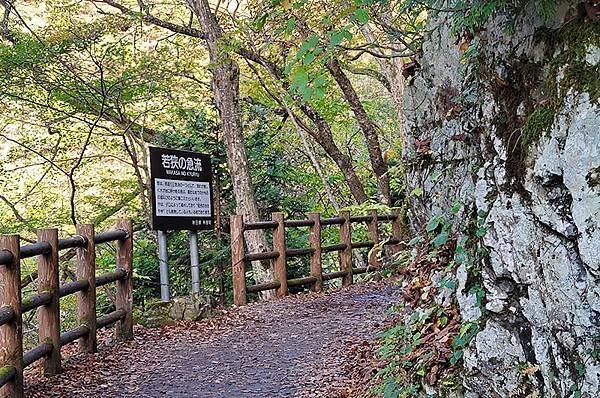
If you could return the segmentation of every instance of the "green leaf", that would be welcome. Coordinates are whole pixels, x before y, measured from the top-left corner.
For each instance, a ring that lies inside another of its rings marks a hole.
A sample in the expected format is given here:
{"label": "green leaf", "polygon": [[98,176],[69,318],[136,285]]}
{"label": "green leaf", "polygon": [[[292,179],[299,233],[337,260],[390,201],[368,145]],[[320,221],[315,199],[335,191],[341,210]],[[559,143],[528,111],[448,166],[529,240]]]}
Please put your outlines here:
{"label": "green leaf", "polygon": [[384,398],[398,398],[399,394],[399,392],[397,389],[395,382],[392,380],[388,380],[385,385],[383,393]]}
{"label": "green leaf", "polygon": [[291,87],[295,90],[300,91],[308,85],[309,80],[307,71],[303,68],[297,68],[295,72],[293,73],[292,78],[292,82]]}
{"label": "green leaf", "polygon": [[293,8],[295,9],[299,9],[302,8],[302,7],[305,3],[305,1],[303,0],[299,1],[298,1],[293,4]]}
{"label": "green leaf", "polygon": [[433,216],[428,222],[426,226],[426,229],[428,233],[430,233],[437,229],[440,224],[440,217],[438,216]]}
{"label": "green leaf", "polygon": [[257,18],[256,19],[254,23],[256,29],[260,31],[260,29],[261,31],[266,23],[266,22],[268,15],[267,13],[263,13]]}
{"label": "green leaf", "polygon": [[410,196],[414,196],[418,197],[422,196],[423,192],[423,188],[422,187],[419,187],[415,188],[411,191]]}
{"label": "green leaf", "polygon": [[420,243],[424,240],[422,236],[418,235],[408,242],[409,247],[410,246],[414,246]]}
{"label": "green leaf", "polygon": [[469,260],[469,256],[467,252],[463,249],[462,248],[459,250],[458,246],[454,256],[455,263],[459,265],[460,265],[468,263]]}
{"label": "green leaf", "polygon": [[312,35],[306,40],[302,43],[298,49],[296,56],[296,59],[300,60],[301,59],[308,53],[314,51],[317,47],[319,40],[318,36],[314,35]]}
{"label": "green leaf", "polygon": [[487,229],[485,227],[481,227],[476,230],[476,236],[480,238],[483,238],[487,233]]}
{"label": "green leaf", "polygon": [[314,60],[315,58],[315,56],[313,52],[308,52],[303,58],[303,64],[306,66],[310,65]]}
{"label": "green leaf", "polygon": [[318,87],[324,87],[326,83],[326,77],[323,75],[325,74],[320,74],[316,76],[313,81],[313,86]]}
{"label": "green leaf", "polygon": [[449,235],[447,231],[443,231],[435,237],[431,242],[434,247],[439,247],[445,244],[448,240]]}
{"label": "green leaf", "polygon": [[449,278],[444,278],[439,281],[439,287],[444,287],[450,289],[455,289],[456,285],[456,282],[453,280]]}
{"label": "green leaf", "polygon": [[313,93],[314,97],[317,99],[323,99],[325,96],[325,90],[322,89],[322,88],[316,87],[318,88],[314,88]]}
{"label": "green leaf", "polygon": [[459,201],[455,201],[452,206],[450,210],[453,214],[457,214],[460,211],[461,207],[461,203]]}
{"label": "green leaf", "polygon": [[312,96],[314,91],[311,87],[307,86],[305,86],[301,88],[300,87],[299,92],[303,98],[303,100],[308,101]]}
{"label": "green leaf", "polygon": [[310,49],[314,49],[317,45],[319,41],[318,35],[314,34],[311,36],[310,36],[307,42],[309,46]]}
{"label": "green leaf", "polygon": [[294,17],[290,17],[292,18],[288,19],[286,29],[286,34],[290,35],[295,30],[296,24],[296,18]]}
{"label": "green leaf", "polygon": [[357,9],[354,13],[355,18],[359,23],[364,25],[364,24],[368,23],[369,19],[369,14],[368,10],[362,9]]}
{"label": "green leaf", "polygon": [[342,30],[333,31],[329,33],[330,41],[329,45],[332,47],[338,46],[340,44],[346,39],[346,40],[350,40],[352,37],[352,33],[351,33],[346,29],[340,29]]}
{"label": "green leaf", "polygon": [[462,349],[460,350],[454,351],[449,360],[452,365],[455,365],[462,359],[463,355],[463,351]]}

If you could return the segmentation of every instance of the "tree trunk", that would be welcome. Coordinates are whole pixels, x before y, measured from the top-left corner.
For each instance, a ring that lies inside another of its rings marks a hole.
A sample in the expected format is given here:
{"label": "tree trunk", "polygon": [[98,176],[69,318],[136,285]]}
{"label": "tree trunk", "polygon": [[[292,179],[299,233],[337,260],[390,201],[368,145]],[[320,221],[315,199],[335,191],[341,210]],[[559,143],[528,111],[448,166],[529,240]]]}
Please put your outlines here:
{"label": "tree trunk", "polygon": [[308,141],[305,130],[302,127],[298,121],[295,114],[286,106],[286,111],[291,115],[291,119],[300,137],[302,143],[310,160],[322,183],[329,201],[338,214],[340,210],[340,206],[333,193],[330,185],[326,178],[320,163],[317,158],[317,155],[311,145]]}
{"label": "tree trunk", "polygon": [[[227,53],[220,48],[220,41],[222,37],[222,31],[215,16],[211,11],[207,0],[187,0],[190,6],[198,18],[204,32],[211,64],[212,80],[212,88],[216,105],[218,109],[223,128],[223,138],[225,143],[228,163],[235,197],[237,213],[243,215],[246,221],[259,221],[258,207],[253,190],[244,143],[241,123],[239,103],[239,66]],[[248,249],[252,252],[264,252],[267,247],[267,241],[263,231],[259,230],[245,232],[245,236]],[[252,267],[256,283],[273,282],[273,274],[272,269],[267,263],[253,262]]]}
{"label": "tree trunk", "polygon": [[[404,63],[403,59],[400,57],[389,58],[375,57],[375,60],[378,64],[382,73],[385,77],[389,84],[389,91],[395,106],[398,117],[399,125],[399,133],[402,139],[402,144],[406,145],[407,141],[406,122],[406,118],[404,112],[404,88],[405,82],[403,73]],[[367,25],[362,28],[362,32],[367,41],[372,44],[376,43],[376,40],[373,34]]]}
{"label": "tree trunk", "polygon": [[305,102],[297,101],[299,106],[302,111],[314,124],[316,128],[307,130],[337,165],[343,173],[352,195],[359,204],[367,201],[368,197],[366,194],[362,183],[356,174],[351,161],[350,157],[342,152],[335,143],[330,127],[326,120],[313,108]]}
{"label": "tree trunk", "polygon": [[366,139],[368,152],[370,159],[373,171],[377,179],[377,184],[379,200],[384,204],[391,205],[390,180],[387,163],[384,161],[378,135],[375,126],[371,121],[358,96],[350,81],[342,69],[336,58],[332,58],[326,64],[327,68],[338,84],[346,100],[349,104]]}
{"label": "tree trunk", "polygon": [[[292,95],[293,100],[296,106],[309,118],[316,128],[311,128],[304,123],[290,108],[285,102],[284,96],[279,93],[274,93],[269,90],[256,71],[256,73],[264,88],[272,97],[276,101],[285,108],[288,115],[293,121],[295,125],[308,133],[323,149],[334,162],[342,172],[352,195],[359,204],[367,201],[368,197],[365,192],[363,184],[357,176],[352,164],[351,158],[343,153],[337,146],[333,138],[330,126],[324,118],[311,106],[296,96]],[[263,66],[274,80],[280,82],[282,90],[289,91],[289,84],[286,80],[283,71],[276,65],[256,53],[245,50],[238,50],[240,54],[248,60],[255,62]]]}

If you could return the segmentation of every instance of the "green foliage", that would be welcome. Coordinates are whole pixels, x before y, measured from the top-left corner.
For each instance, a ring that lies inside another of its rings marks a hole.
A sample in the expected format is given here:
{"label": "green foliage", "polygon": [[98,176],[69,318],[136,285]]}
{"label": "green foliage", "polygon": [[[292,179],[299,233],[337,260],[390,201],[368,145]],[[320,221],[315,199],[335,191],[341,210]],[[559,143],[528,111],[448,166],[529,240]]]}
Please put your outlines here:
{"label": "green foliage", "polygon": [[597,77],[600,73],[600,66],[591,64],[586,61],[586,57],[590,48],[600,46],[600,21],[574,21],[555,31],[547,30],[539,33],[538,37],[551,43],[557,52],[548,55],[552,57],[550,63],[551,69],[550,76],[552,81],[557,83],[558,88],[554,85],[549,85],[548,89],[552,96],[555,109],[562,103],[561,99],[565,97],[568,91],[574,88],[579,91],[588,93],[592,101],[597,103],[600,97],[600,81]]}
{"label": "green foliage", "polygon": [[464,350],[468,345],[473,338],[477,334],[478,330],[478,324],[475,322],[469,322],[462,324],[459,333],[453,340],[452,345],[453,352],[449,360],[452,365],[457,364],[461,360],[463,356]]}
{"label": "green foliage", "polygon": [[526,0],[508,1],[510,0],[454,0],[450,1],[440,0],[428,0],[424,2],[435,13],[442,13],[449,12],[453,33],[459,35],[469,35],[474,36],[481,30],[491,17],[501,14],[508,17],[504,23],[507,30],[512,32],[516,20],[527,12],[536,11],[543,20],[548,20],[555,15],[558,4],[558,0],[544,0],[540,1]]}
{"label": "green foliage", "polygon": [[[99,13],[90,3],[59,0],[22,4],[26,21],[33,14],[39,19],[30,32],[11,16],[10,29],[15,28],[15,42],[0,42],[0,102],[5,110],[0,116],[2,156],[0,167],[0,191],[15,207],[15,211],[0,201],[0,232],[18,232],[31,238],[36,227],[59,226],[63,237],[74,233],[69,198],[72,188],[75,202],[74,217],[78,223],[93,221],[99,231],[110,227],[118,217],[133,217],[136,228],[134,255],[136,264],[135,303],[143,307],[159,294],[155,235],[149,230],[146,152],[148,144],[210,153],[220,190],[221,237],[208,233],[200,235],[202,287],[207,294],[217,295],[221,269],[229,270],[227,219],[236,210],[218,113],[209,86],[210,78],[205,43],[197,38],[166,34],[164,30],[139,21],[139,14]],[[267,87],[284,90],[283,99],[288,101],[297,95],[309,102],[330,124],[336,143],[343,143],[369,195],[375,198],[376,186],[364,142],[344,100],[324,66],[333,54],[345,60],[344,47],[363,45],[363,24],[375,22],[388,3],[381,1],[361,0],[353,2],[331,2],[337,13],[316,7],[309,1],[261,1],[248,4],[248,12],[232,21],[234,27],[224,24],[223,51],[234,51],[244,45],[255,49],[286,71],[281,87],[241,63],[240,110],[249,165],[261,218],[268,219],[273,211],[285,211],[290,218],[303,218],[308,210],[333,214],[333,206],[323,193],[327,183],[341,208],[352,204],[342,173],[315,143],[309,140],[322,170],[317,174],[296,129],[278,102],[268,95],[258,78],[263,78]],[[396,134],[398,128],[396,110],[380,85],[358,75],[350,75],[370,116],[380,128],[381,141],[390,154],[402,152]],[[173,294],[187,294],[190,289],[188,235],[175,232],[169,236],[171,282]],[[150,11],[162,17],[187,18],[187,7],[148,1]],[[114,269],[114,253],[109,245],[97,255],[99,272]],[[399,198],[403,193],[401,156],[394,155],[393,188]],[[308,264],[305,258],[290,263],[290,276],[306,276]],[[306,247],[307,232],[299,229],[287,237],[294,247]],[[113,309],[111,289],[98,294],[100,311]],[[376,68],[374,60],[362,58],[351,63]],[[324,240],[339,240],[335,231],[325,231]],[[24,274],[35,270],[35,264],[24,263]],[[366,236],[365,228],[356,228],[357,236]],[[338,266],[333,256],[325,266]],[[74,173],[74,189],[67,177]],[[70,302],[64,305],[73,316]]]}
{"label": "green foliage", "polygon": [[554,123],[555,111],[552,107],[540,107],[532,112],[528,117],[523,127],[520,142],[521,146],[525,149],[529,148],[537,142],[544,132],[548,132]]}
{"label": "green foliage", "polygon": [[[455,293],[458,285],[455,275],[458,266],[466,266],[469,276],[462,294],[474,296],[478,307],[484,314],[486,293],[480,279],[478,265],[486,255],[482,240],[487,233],[486,224],[487,215],[484,211],[474,212],[458,198],[446,210],[432,216],[423,226],[423,232],[410,242],[416,255],[410,264],[403,266],[404,284],[404,297],[409,297],[411,301],[406,304],[412,311],[407,315],[400,316],[396,323],[381,335],[381,358],[385,360],[386,366],[378,376],[381,383],[377,392],[390,397],[419,397],[426,391],[435,391],[436,396],[443,396],[460,388],[460,383],[456,383],[456,375],[461,366],[464,353],[479,330],[479,321],[461,323],[455,298],[445,307],[436,303],[437,293],[442,289]],[[449,346],[446,362],[429,363],[427,358],[439,358],[440,354],[433,351],[444,346],[440,342],[432,343],[442,334]],[[441,172],[433,172],[429,180],[436,182],[441,176]],[[399,311],[401,315],[407,312]]]}

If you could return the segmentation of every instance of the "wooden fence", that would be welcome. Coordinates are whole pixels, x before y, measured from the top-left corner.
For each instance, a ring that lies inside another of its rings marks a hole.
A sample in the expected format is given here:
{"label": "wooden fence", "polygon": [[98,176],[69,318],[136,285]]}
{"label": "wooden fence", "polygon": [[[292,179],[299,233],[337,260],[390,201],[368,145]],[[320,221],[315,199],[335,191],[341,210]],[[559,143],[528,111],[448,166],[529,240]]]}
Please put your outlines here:
{"label": "wooden fence", "polygon": [[[373,251],[369,252],[368,267],[352,268],[352,249],[371,248],[377,245],[392,246],[392,251],[397,251],[401,240],[401,221],[397,212],[389,215],[378,215],[376,211],[372,211],[366,216],[351,216],[349,212],[343,210],[338,217],[328,218],[321,218],[319,213],[310,213],[307,220],[286,220],[283,213],[273,213],[271,221],[245,223],[241,215],[231,216],[231,240],[234,300],[235,305],[247,305],[247,294],[275,289],[278,297],[287,296],[289,287],[311,285],[313,291],[321,292],[325,281],[342,277],[342,285],[347,286],[353,283],[353,275],[359,274],[378,269],[380,264],[377,254]],[[270,228],[273,232],[273,247],[271,252],[246,253],[245,248],[244,231]],[[249,262],[260,260],[273,260],[274,281],[250,286],[246,286],[246,269]],[[292,279],[287,279],[287,258],[301,256],[310,256],[310,276]],[[309,227],[309,248],[290,248],[286,247],[285,229],[292,227]],[[340,271],[323,274],[322,267],[322,253],[339,252]],[[321,231],[323,227],[339,225],[340,243],[328,246],[322,246]],[[352,223],[367,223],[369,241],[352,242]],[[389,239],[382,241],[379,232],[380,222],[392,222],[392,233]]]}
{"label": "wooden fence", "polygon": [[[96,330],[117,323],[116,337],[123,340],[133,338],[132,299],[132,223],[128,220],[120,220],[115,230],[95,234],[93,225],[80,225],[76,227],[77,235],[66,239],[58,239],[58,229],[45,229],[38,231],[38,243],[20,246],[20,239],[18,235],[0,236],[0,367],[0,396],[23,397],[23,369],[38,360],[42,360],[44,373],[48,375],[61,373],[61,347],[79,339],[79,348],[85,352],[96,352]],[[38,294],[23,299],[21,295],[20,259],[38,257]],[[95,276],[95,245],[116,241],[116,271]],[[37,308],[40,345],[24,353],[22,338],[23,327],[22,314]],[[61,333],[59,299],[77,293],[77,318],[80,326]],[[116,281],[116,310],[99,318],[96,314],[96,288]],[[77,281],[59,285],[59,251],[72,248],[76,249]]]}

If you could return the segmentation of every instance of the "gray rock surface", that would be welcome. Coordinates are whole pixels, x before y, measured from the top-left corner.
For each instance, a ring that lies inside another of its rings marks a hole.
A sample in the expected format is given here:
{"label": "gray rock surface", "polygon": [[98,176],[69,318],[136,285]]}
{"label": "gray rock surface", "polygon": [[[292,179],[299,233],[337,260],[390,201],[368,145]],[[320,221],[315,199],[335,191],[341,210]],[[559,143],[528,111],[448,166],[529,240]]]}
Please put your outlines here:
{"label": "gray rock surface", "polygon": [[[481,273],[477,276],[486,293],[484,308],[479,308],[473,295],[468,293],[471,280],[464,265],[457,269],[458,288],[456,295],[464,322],[479,320],[479,331],[465,352],[463,377],[466,397],[535,397],[600,396],[600,365],[596,357],[600,339],[600,112],[597,99],[576,85],[559,91],[559,102],[551,126],[525,148],[521,148],[523,127],[528,117],[544,103],[544,84],[549,78],[562,88],[568,64],[554,77],[550,70],[550,60],[566,49],[549,50],[551,44],[535,38],[542,28],[557,29],[569,8],[561,5],[558,18],[544,24],[533,15],[518,22],[514,35],[508,35],[501,27],[501,16],[490,22],[482,34],[481,63],[477,69],[470,63],[462,63],[458,43],[450,35],[447,20],[429,21],[440,28],[425,43],[420,70],[407,91],[406,109],[410,138],[404,155],[411,163],[407,179],[413,188],[423,187],[423,195],[413,198],[409,216],[416,233],[431,216],[445,213],[458,198],[463,210],[452,219],[457,230],[465,219],[475,219],[480,212],[485,218],[486,234],[482,241],[489,253],[480,264]],[[598,65],[600,48],[588,45],[581,61]],[[428,155],[422,142],[430,142]],[[447,99],[458,97],[460,106]]]}

